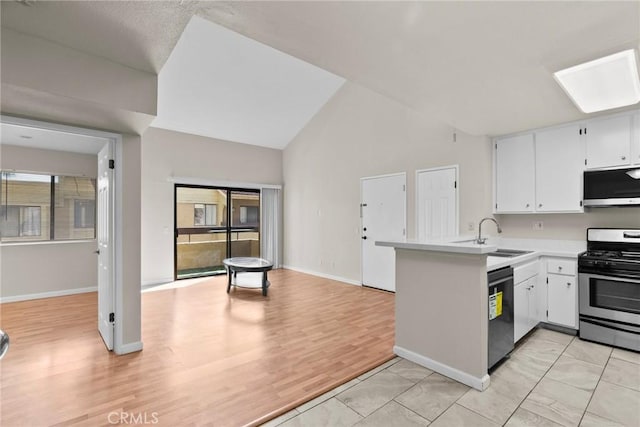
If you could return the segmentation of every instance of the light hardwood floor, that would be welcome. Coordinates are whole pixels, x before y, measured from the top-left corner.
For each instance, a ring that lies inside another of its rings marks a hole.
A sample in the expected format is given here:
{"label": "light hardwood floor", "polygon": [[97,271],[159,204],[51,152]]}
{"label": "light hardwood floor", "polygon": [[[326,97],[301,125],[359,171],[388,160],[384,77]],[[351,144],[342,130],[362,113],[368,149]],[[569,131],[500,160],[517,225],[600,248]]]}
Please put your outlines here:
{"label": "light hardwood floor", "polygon": [[123,356],[107,353],[96,329],[97,295],[93,293],[1,305],[1,327],[11,335],[12,347],[0,364],[0,426],[45,425],[106,425],[122,416],[140,417],[163,426],[194,425],[234,426],[258,424],[289,410],[393,358],[394,324],[394,294],[344,284],[288,270],[277,270],[268,274],[272,285],[266,299],[258,291],[237,289],[226,295],[226,277],[219,276],[188,287],[144,293],[142,299],[144,351]]}

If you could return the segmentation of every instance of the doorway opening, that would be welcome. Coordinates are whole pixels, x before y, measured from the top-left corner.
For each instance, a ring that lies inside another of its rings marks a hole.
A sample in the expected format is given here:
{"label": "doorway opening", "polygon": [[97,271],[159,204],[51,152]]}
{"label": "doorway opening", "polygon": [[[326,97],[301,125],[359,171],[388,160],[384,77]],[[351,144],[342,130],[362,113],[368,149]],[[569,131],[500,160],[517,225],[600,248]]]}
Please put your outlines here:
{"label": "doorway opening", "polygon": [[174,275],[176,280],[224,274],[226,271],[222,261],[230,257],[260,257],[260,190],[251,189],[176,184],[174,194],[175,206],[174,210],[175,226],[174,255]]}

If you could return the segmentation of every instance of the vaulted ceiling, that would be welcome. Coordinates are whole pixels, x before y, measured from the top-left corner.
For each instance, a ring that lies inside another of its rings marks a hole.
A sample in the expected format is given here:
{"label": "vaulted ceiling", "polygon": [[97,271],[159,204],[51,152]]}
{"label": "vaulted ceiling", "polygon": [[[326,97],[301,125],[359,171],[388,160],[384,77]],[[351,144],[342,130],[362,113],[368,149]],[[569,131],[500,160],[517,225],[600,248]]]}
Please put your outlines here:
{"label": "vaulted ceiling", "polygon": [[14,2],[2,2],[2,26],[41,37],[139,69],[159,73],[191,17],[195,14],[373,90],[426,115],[432,116],[468,133],[486,135],[495,135],[584,118],[553,80],[552,73],[561,68],[625,49],[640,47],[640,1],[564,2],[284,2],[209,2],[205,1],[155,2],[120,1],[110,2],[54,2],[35,1],[31,7]]}

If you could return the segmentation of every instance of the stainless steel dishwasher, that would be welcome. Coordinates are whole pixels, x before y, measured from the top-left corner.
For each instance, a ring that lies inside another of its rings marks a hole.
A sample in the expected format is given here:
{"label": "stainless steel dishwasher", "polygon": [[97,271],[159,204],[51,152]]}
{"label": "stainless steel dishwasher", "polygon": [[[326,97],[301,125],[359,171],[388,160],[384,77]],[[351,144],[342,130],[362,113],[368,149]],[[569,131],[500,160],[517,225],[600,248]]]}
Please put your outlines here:
{"label": "stainless steel dishwasher", "polygon": [[514,292],[513,267],[506,267],[488,273],[488,317],[489,321],[488,328],[488,369],[490,369],[511,352],[514,347],[514,317],[513,304]]}

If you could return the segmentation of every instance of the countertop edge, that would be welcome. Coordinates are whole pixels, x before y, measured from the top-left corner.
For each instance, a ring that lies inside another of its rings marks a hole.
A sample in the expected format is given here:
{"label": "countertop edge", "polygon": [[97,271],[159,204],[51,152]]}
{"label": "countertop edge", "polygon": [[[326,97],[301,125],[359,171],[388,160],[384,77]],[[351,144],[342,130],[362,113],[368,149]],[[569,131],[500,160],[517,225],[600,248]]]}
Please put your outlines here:
{"label": "countertop edge", "polygon": [[429,243],[409,242],[376,241],[375,246],[391,247],[398,249],[425,251],[451,253],[485,255],[494,252],[498,249],[498,246],[490,244],[480,246],[476,244],[464,243]]}
{"label": "countertop edge", "polygon": [[498,270],[498,269],[510,266],[516,266],[530,261],[537,260],[542,257],[551,257],[566,258],[577,259],[579,254],[573,251],[535,250],[530,253],[517,257],[509,258],[505,258],[504,261],[491,265],[487,265],[487,272]]}

